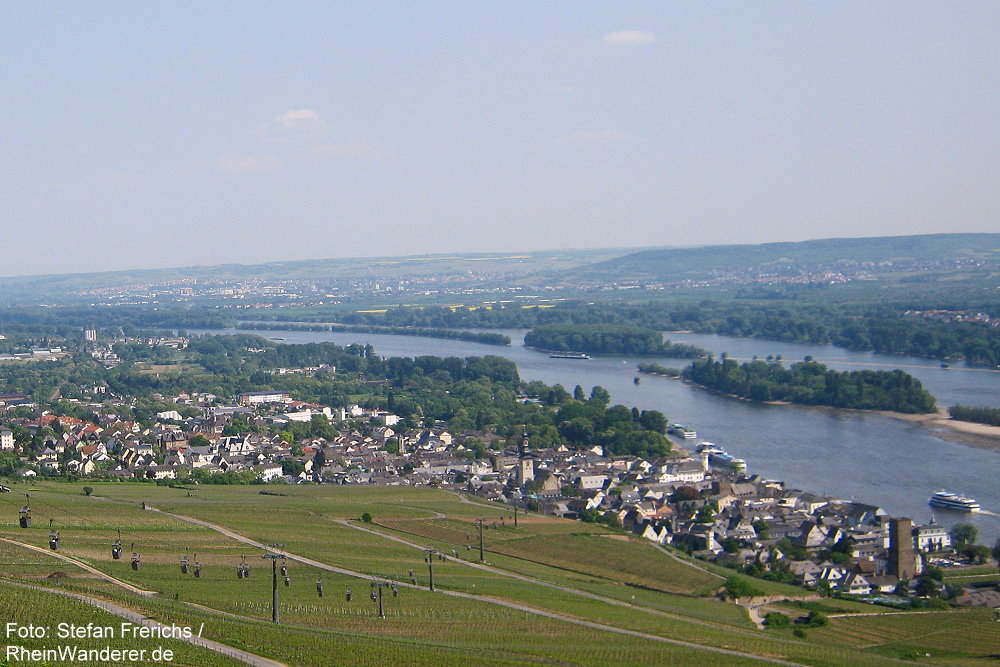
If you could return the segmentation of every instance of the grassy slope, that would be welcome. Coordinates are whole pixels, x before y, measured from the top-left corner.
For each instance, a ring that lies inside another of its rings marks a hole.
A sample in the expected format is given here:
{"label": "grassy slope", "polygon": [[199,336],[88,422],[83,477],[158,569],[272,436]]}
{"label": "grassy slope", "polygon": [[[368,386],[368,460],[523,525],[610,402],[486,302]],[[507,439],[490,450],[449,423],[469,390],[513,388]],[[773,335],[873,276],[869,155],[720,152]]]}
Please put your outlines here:
{"label": "grassy slope", "polygon": [[[149,610],[164,619],[203,619],[211,638],[294,664],[322,664],[305,648],[316,641],[364,664],[389,655],[408,664],[466,662],[479,648],[490,647],[499,663],[565,661],[594,665],[614,662],[732,664],[732,657],[596,630],[480,601],[402,587],[398,597],[386,597],[387,620],[376,618],[367,579],[325,572],[290,561],[291,587],[281,587],[282,619],[291,626],[283,646],[269,624],[270,581],[257,552],[216,532],[139,508],[142,499],[157,507],[221,524],[261,542],[281,541],[286,550],[353,571],[407,582],[412,568],[420,585],[426,585],[426,566],[418,549],[329,520],[355,518],[366,511],[388,523],[464,526],[477,516],[505,516],[502,508],[459,502],[453,494],[422,489],[341,487],[267,487],[288,496],[261,496],[261,487],[199,487],[192,491],[128,484],[96,484],[95,498],[83,497],[80,485],[42,484],[31,494],[37,523],[31,530],[16,529],[16,496],[3,497],[0,534],[32,544],[45,545],[49,517],[55,518],[63,540],[60,551],[141,587],[162,592],[156,600],[129,600],[128,605]],[[843,643],[815,635],[804,641],[752,630],[739,608],[692,595],[716,577],[675,561],[646,544],[609,538],[605,531],[566,520],[533,518],[516,531],[507,527],[488,530],[488,546],[531,554],[529,559],[491,552],[486,560],[493,567],[571,589],[565,591],[452,562],[434,563],[439,588],[523,604],[531,608],[689,642],[820,665],[855,664],[872,659]],[[66,586],[119,597],[126,595],[44,555],[3,549],[0,571],[20,579],[48,574],[56,566],[71,576]],[[142,570],[134,573],[125,561],[111,561],[108,547],[120,525],[127,550],[133,540],[142,556]],[[373,527],[412,542],[471,559],[479,554],[458,549],[461,544]],[[180,575],[178,557],[196,553],[205,570],[201,579]],[[690,594],[678,595],[625,583],[631,579],[657,584],[661,578]],[[236,580],[234,567],[245,554],[255,569],[250,580]],[[188,602],[254,620],[250,625],[184,605]],[[623,606],[575,594],[571,590],[589,592],[632,605]],[[595,546],[594,554],[573,554],[575,544]],[[322,576],[326,595],[318,599],[314,583]],[[350,603],[343,596],[348,587],[354,592]]]}

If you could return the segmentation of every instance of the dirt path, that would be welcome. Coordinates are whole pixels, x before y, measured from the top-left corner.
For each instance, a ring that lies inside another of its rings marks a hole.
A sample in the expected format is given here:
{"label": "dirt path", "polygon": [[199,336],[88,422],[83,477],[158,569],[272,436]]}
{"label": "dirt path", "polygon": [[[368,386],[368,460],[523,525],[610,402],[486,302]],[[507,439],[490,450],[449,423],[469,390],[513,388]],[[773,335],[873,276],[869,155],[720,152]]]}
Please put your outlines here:
{"label": "dirt path", "polygon": [[[6,584],[22,588],[46,592],[72,598],[103,610],[127,620],[134,624],[152,628],[168,628],[168,627],[139,613],[112,603],[77,593],[5,580]],[[256,667],[288,667],[283,663],[266,658],[211,640],[195,635],[189,638],[179,637],[175,639],[227,656]]]}
{"label": "dirt path", "polygon": [[777,602],[802,600],[802,601],[819,599],[819,594],[809,594],[811,595],[793,596],[770,596],[749,598],[744,602],[738,602],[738,604],[746,609],[752,621],[757,625],[758,629],[764,630],[766,627],[764,622],[766,607],[771,604]]}
{"label": "dirt path", "polygon": [[[716,629],[722,628],[729,631],[757,636],[756,633],[749,632],[729,625],[714,623],[674,613],[633,604],[628,602],[560,585],[490,566],[451,556],[450,561],[494,574],[553,589],[569,594],[603,602],[608,604]],[[333,519],[316,514],[312,514],[319,518],[348,527],[368,533],[423,551],[426,547],[399,537],[387,534],[346,521]]]}
{"label": "dirt path", "polygon": [[157,594],[157,592],[138,588],[128,583],[110,576],[78,560],[55,551],[44,549],[40,547],[19,542],[6,538],[0,538],[4,542],[44,554],[64,561],[72,564],[94,575],[99,578],[115,584],[137,595],[145,597],[151,597]]}
{"label": "dirt path", "polygon": [[[761,656],[729,649],[707,646],[681,640],[673,639],[584,620],[538,609],[510,601],[478,596],[461,592],[438,589],[437,593],[443,595],[497,605],[523,612],[589,628],[697,650],[736,657],[745,660],[752,660],[774,664],[798,666],[799,663]],[[148,510],[211,529],[235,540],[262,549],[268,549],[266,545],[246,537],[226,528],[202,520],[157,509],[147,505]],[[372,579],[369,575],[326,564],[306,557],[285,552],[289,560],[297,561],[320,569],[363,579]],[[423,588],[404,581],[396,581],[396,586],[412,589],[423,590]]]}
{"label": "dirt path", "polygon": [[722,581],[727,580],[723,576],[702,568],[682,558],[671,552],[660,544],[650,542],[657,548],[657,549],[677,562],[686,566],[716,577]]}

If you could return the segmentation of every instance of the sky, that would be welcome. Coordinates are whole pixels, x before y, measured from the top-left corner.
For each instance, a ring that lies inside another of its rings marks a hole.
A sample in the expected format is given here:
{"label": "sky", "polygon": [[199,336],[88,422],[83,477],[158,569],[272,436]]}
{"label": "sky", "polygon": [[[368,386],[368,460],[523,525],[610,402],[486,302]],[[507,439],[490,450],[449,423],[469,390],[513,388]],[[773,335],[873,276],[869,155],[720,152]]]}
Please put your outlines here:
{"label": "sky", "polygon": [[594,2],[590,1],[402,2],[116,2],[7,2],[0,26],[0,276],[366,256],[741,243],[946,232],[1000,232],[1000,2]]}

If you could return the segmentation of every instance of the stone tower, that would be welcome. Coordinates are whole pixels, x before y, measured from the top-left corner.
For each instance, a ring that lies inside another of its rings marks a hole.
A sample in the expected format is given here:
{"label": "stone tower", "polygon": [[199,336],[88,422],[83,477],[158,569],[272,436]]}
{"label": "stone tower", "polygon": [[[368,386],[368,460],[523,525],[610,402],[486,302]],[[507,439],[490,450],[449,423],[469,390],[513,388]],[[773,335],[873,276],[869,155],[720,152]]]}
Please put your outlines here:
{"label": "stone tower", "polygon": [[889,573],[901,580],[909,580],[918,574],[913,544],[913,521],[908,518],[892,518],[889,522]]}

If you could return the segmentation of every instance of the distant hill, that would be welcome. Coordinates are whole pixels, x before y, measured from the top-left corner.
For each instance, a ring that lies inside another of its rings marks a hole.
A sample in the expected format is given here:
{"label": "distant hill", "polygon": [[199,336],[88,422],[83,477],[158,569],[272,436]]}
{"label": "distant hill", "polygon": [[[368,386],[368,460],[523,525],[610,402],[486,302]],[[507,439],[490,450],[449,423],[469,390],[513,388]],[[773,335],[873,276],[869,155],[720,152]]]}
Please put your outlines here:
{"label": "distant hill", "polygon": [[147,287],[196,280],[198,284],[290,282],[344,284],[354,280],[385,284],[434,277],[450,284],[453,278],[469,286],[546,288],[557,287],[570,289],[617,283],[674,283],[712,281],[766,280],[768,276],[788,277],[811,273],[842,272],[853,280],[866,272],[876,274],[939,273],[946,276],[965,269],[978,269],[1000,275],[1000,234],[936,234],[932,235],[815,240],[799,242],[644,249],[614,248],[503,253],[474,253],[288,261],[250,265],[236,264],[57,275],[0,277],[0,303],[86,302],[94,291],[129,287],[129,293],[142,294]]}
{"label": "distant hill", "polygon": [[56,299],[85,290],[116,288],[129,285],[162,284],[170,281],[195,280],[202,282],[292,280],[320,281],[369,279],[374,280],[406,279],[434,275],[480,275],[496,281],[513,281],[524,276],[546,271],[560,271],[577,266],[603,261],[630,252],[629,248],[576,249],[507,253],[468,253],[434,254],[397,257],[344,258],[273,262],[253,265],[231,264],[52,275],[0,277],[0,302],[29,296],[33,299],[51,297]]}
{"label": "distant hill", "polygon": [[645,250],[561,272],[560,277],[567,282],[653,281],[670,282],[708,280],[720,275],[744,272],[759,274],[792,275],[809,271],[870,269],[880,272],[941,269],[954,270],[956,264],[967,263],[971,268],[983,262],[990,264],[1000,263],[1000,234],[942,234],[888,237],[827,239],[798,242],[769,243],[754,245],[727,245]]}

